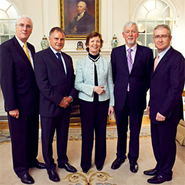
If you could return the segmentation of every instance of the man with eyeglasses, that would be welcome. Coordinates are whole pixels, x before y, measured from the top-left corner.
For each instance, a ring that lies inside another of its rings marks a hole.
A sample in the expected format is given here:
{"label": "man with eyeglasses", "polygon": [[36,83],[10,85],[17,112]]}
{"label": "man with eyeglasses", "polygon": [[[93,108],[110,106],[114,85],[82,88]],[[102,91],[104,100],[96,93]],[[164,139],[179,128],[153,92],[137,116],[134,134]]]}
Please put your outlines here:
{"label": "man with eyeglasses", "polygon": [[185,76],[185,60],[182,54],[172,48],[170,44],[172,38],[170,29],[168,25],[163,24],[155,27],[153,39],[156,47],[158,51],[158,54],[155,60],[153,69],[151,73],[150,92],[150,97],[149,106],[147,109],[148,114],[150,115],[151,123],[151,132],[152,144],[155,157],[157,163],[154,169],[144,171],[144,175],[155,176],[147,180],[150,183],[155,184],[159,184],[168,181],[172,181],[172,169],[175,162],[176,150],[176,145],[175,140],[177,128],[180,119],[183,119],[183,111],[182,94],[184,86]]}
{"label": "man with eyeglasses", "polygon": [[34,180],[29,174],[28,169],[34,167],[41,169],[45,168],[44,164],[39,162],[36,158],[38,153],[38,138],[39,118],[39,114],[38,110],[39,106],[39,91],[37,86],[33,69],[33,56],[35,52],[34,46],[28,43],[27,41],[32,32],[33,26],[31,19],[25,16],[21,16],[17,19],[15,28],[16,32],[15,36],[11,39],[3,43],[0,47],[0,78],[1,86],[5,101],[5,110],[8,115],[8,120],[11,139],[12,147],[13,167],[15,172],[20,179],[22,183],[29,184],[33,184]]}

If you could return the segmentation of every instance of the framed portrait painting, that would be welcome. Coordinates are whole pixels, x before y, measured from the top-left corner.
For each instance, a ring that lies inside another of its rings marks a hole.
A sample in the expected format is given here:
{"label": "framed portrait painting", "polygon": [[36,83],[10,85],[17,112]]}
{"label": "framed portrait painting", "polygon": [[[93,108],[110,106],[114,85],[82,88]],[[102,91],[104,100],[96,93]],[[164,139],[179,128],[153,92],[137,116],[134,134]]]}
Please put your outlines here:
{"label": "framed portrait painting", "polygon": [[65,30],[66,35],[66,39],[85,39],[88,34],[93,31],[97,31],[99,32],[100,23],[99,18],[100,20],[100,0],[82,0],[84,1],[76,0],[60,0],[60,24],[61,28]]}

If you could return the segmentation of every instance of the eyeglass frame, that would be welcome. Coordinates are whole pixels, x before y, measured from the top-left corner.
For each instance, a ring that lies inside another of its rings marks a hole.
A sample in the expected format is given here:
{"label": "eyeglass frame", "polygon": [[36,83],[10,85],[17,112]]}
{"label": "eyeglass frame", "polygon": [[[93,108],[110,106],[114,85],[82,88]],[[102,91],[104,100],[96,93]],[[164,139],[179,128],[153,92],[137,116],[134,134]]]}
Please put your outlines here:
{"label": "eyeglass frame", "polygon": [[28,25],[30,24],[26,25],[22,23],[18,24],[16,24],[22,28],[26,27],[26,29],[32,29],[32,25]]}
{"label": "eyeglass frame", "polygon": [[153,38],[157,40],[162,39],[166,39],[168,37],[172,37],[169,35],[163,35],[159,36],[161,35],[157,35],[153,37]]}

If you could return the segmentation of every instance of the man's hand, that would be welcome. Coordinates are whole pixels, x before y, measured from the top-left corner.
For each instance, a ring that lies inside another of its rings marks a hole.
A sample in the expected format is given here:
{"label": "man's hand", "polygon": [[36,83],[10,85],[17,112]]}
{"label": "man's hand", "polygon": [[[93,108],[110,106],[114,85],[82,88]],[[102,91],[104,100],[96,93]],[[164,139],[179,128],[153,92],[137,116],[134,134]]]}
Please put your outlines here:
{"label": "man's hand", "polygon": [[64,97],[60,103],[59,106],[65,108],[69,106],[69,104],[67,100],[67,97]]}
{"label": "man's hand", "polygon": [[161,114],[158,112],[156,116],[156,120],[159,121],[165,121],[166,117]]}
{"label": "man's hand", "polygon": [[14,109],[16,110],[9,111],[9,115],[18,119],[19,117],[19,110],[18,109]]}
{"label": "man's hand", "polygon": [[72,98],[68,96],[66,97],[64,97],[67,102],[70,103],[72,102]]}
{"label": "man's hand", "polygon": [[104,88],[103,90],[104,86],[95,86],[93,90],[95,92],[99,95],[103,93],[105,93],[105,92]]}

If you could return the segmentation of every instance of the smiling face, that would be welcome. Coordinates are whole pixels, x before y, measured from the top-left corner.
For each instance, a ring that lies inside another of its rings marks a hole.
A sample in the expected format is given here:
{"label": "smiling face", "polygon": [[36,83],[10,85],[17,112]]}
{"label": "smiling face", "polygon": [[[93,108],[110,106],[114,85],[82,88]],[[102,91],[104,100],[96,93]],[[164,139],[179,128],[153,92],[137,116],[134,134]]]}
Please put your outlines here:
{"label": "smiling face", "polygon": [[171,43],[172,36],[169,36],[169,31],[165,28],[159,28],[161,29],[157,29],[154,31],[154,35],[153,40],[155,44],[155,46],[158,50],[159,53],[163,51],[170,46],[170,41]]}
{"label": "smiling face", "polygon": [[139,34],[137,28],[135,24],[134,24],[130,27],[127,26],[124,28],[124,32],[122,33],[123,37],[125,40],[127,46],[131,48],[132,47],[136,44],[136,41],[139,36]]}
{"label": "smiling face", "polygon": [[58,52],[60,52],[63,47],[64,47],[65,41],[65,34],[60,32],[56,30],[55,30],[49,38],[50,43],[51,47],[57,51]]}
{"label": "smiling face", "polygon": [[17,23],[15,28],[16,30],[16,36],[24,43],[27,41],[32,32],[33,26],[31,20],[28,18],[21,18]]}
{"label": "smiling face", "polygon": [[101,46],[101,41],[99,36],[95,36],[97,37],[93,37],[89,39],[89,43],[85,45],[89,48],[89,53],[93,55],[97,55],[99,53]]}

